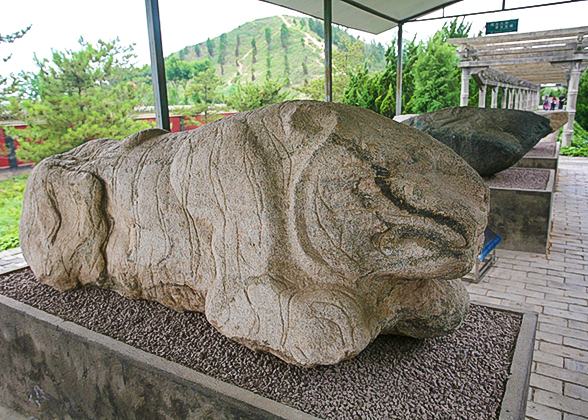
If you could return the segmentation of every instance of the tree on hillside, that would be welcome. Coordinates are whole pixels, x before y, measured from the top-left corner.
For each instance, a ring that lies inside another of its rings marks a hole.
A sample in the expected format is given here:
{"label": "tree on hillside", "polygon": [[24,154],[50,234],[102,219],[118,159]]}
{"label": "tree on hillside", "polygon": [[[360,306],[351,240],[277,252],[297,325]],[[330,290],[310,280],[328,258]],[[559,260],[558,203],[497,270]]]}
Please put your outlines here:
{"label": "tree on hillside", "polygon": [[265,37],[267,45],[268,55],[271,48],[271,32],[270,28],[265,27]]}
{"label": "tree on hillside", "polygon": [[223,33],[220,38],[219,49],[219,54],[218,59],[217,61],[221,68],[221,75],[224,75],[224,65],[226,64],[227,46],[228,41],[227,38],[227,34]]}
{"label": "tree on hillside", "polygon": [[206,42],[207,49],[211,57],[214,56],[214,41],[209,38],[208,38]]}
{"label": "tree on hillside", "polygon": [[200,58],[201,54],[201,51],[199,43],[198,45],[197,43],[194,47],[194,51],[197,57]]}
{"label": "tree on hillside", "polygon": [[271,59],[269,55],[268,56],[266,59],[266,63],[267,69],[266,74],[266,78],[271,78]]}
{"label": "tree on hillside", "polygon": [[216,71],[214,67],[211,66],[204,71],[197,73],[187,86],[187,95],[193,98],[196,105],[194,108],[196,114],[204,113],[204,123],[210,121],[209,115],[211,105],[217,102],[219,98],[218,88],[221,86],[222,82],[216,75]]}
{"label": "tree on hillside", "polygon": [[263,84],[257,84],[249,83],[236,85],[236,89],[232,93],[227,100],[227,104],[233,109],[240,111],[244,111],[256,109],[270,104],[285,101],[291,99],[291,93],[283,90],[287,82],[280,80],[273,80],[267,77]]}
{"label": "tree on hillside", "polygon": [[255,64],[257,60],[256,56],[257,54],[256,40],[255,37],[253,37],[251,42],[252,52],[252,64]]}
{"label": "tree on hillside", "polygon": [[286,52],[287,54],[288,52],[288,48],[290,41],[290,32],[286,24],[282,23],[280,34],[281,38],[282,45]]}
{"label": "tree on hillside", "polygon": [[124,73],[134,71],[132,60],[136,59],[131,46],[121,48],[117,40],[108,42],[98,41],[97,45],[93,45],[80,38],[80,51],[53,51],[52,61],[35,59],[40,71],[34,76],[38,80],[39,98],[21,99],[13,103],[13,110],[16,117],[25,120],[28,129],[15,131],[21,145],[17,153],[20,159],[38,162],[45,157],[64,152],[90,139],[103,138],[122,139],[141,129],[146,128],[151,124],[133,121],[134,109],[139,104],[147,86],[126,79]]}
{"label": "tree on hillside", "polygon": [[284,78],[286,82],[286,87],[289,87],[290,85],[290,69],[288,56],[287,52],[284,56]]}
{"label": "tree on hillside", "polygon": [[236,38],[236,43],[235,56],[238,57],[239,55],[240,39],[240,35],[238,34]]}
{"label": "tree on hillside", "polygon": [[303,75],[308,75],[308,68],[305,62],[303,62],[301,63],[303,71]]}

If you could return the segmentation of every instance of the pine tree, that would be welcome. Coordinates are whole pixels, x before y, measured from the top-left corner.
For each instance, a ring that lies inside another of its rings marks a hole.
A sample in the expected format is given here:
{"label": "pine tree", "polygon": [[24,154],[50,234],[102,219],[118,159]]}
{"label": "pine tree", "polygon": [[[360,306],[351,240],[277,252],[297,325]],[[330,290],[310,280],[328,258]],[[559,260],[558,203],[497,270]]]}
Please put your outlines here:
{"label": "pine tree", "polygon": [[457,59],[454,48],[450,44],[446,43],[441,32],[437,32],[429,41],[414,65],[414,78],[415,86],[414,95],[409,103],[412,110],[419,113],[433,111],[452,106],[459,106],[459,83],[456,77]]}
{"label": "pine tree", "polygon": [[240,35],[237,35],[236,42],[235,56],[238,57],[239,55],[240,39]]}
{"label": "pine tree", "polygon": [[23,99],[13,102],[13,115],[25,121],[27,128],[16,133],[20,144],[17,154],[21,160],[38,162],[44,158],[54,154],[64,152],[90,139],[105,138],[122,139],[135,132],[148,127],[149,123],[133,121],[134,110],[141,102],[148,88],[147,84],[134,82],[133,78],[139,75],[138,69],[134,68],[131,61],[136,58],[131,47],[120,47],[117,41],[104,42],[100,40],[94,45],[87,43],[80,37],[80,51],[54,51],[52,60],[35,60],[40,72],[34,76],[39,94],[37,98]]}
{"label": "pine tree", "polygon": [[194,51],[197,57],[199,58],[201,54],[200,45],[198,44],[197,43],[194,47]]}
{"label": "pine tree", "polygon": [[214,56],[214,41],[209,38],[208,38],[206,42],[207,49],[211,57]]}
{"label": "pine tree", "polygon": [[232,93],[227,99],[227,104],[233,109],[240,111],[252,110],[274,103],[282,102],[291,99],[291,93],[283,90],[286,86],[286,82],[281,80],[273,80],[267,77],[263,84],[257,84],[249,83],[236,85],[236,89]]}
{"label": "pine tree", "polygon": [[282,45],[286,52],[286,55],[288,52],[288,47],[290,40],[290,32],[286,24],[282,23],[280,34],[281,38]]}
{"label": "pine tree", "polygon": [[257,57],[256,59],[257,52],[256,41],[255,37],[253,37],[251,42],[252,50],[252,64],[255,64],[257,61]]}
{"label": "pine tree", "polygon": [[268,55],[271,48],[271,32],[270,28],[265,27],[265,37],[267,45]]}

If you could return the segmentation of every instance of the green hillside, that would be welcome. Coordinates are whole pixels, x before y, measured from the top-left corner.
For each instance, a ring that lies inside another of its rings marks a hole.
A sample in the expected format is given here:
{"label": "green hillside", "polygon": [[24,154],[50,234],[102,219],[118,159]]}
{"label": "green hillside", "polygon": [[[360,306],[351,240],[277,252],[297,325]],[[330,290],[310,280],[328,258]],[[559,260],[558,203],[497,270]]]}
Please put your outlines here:
{"label": "green hillside", "polygon": [[[216,73],[226,86],[225,93],[229,92],[233,84],[241,82],[263,81],[269,71],[272,78],[289,79],[291,87],[303,85],[305,79],[310,81],[324,76],[324,40],[324,29],[322,21],[309,18],[298,18],[284,15],[261,19],[246,23],[235,29],[218,37],[204,41],[196,45],[188,46],[181,50],[172,54],[187,62],[210,60],[217,70]],[[379,70],[385,67],[384,46],[364,44],[364,52],[371,69]],[[334,50],[343,46],[345,40],[355,40],[351,35],[335,26],[333,33]],[[252,45],[254,39],[257,53]],[[266,33],[269,34],[269,49]],[[223,52],[221,56],[221,45],[224,45]]]}

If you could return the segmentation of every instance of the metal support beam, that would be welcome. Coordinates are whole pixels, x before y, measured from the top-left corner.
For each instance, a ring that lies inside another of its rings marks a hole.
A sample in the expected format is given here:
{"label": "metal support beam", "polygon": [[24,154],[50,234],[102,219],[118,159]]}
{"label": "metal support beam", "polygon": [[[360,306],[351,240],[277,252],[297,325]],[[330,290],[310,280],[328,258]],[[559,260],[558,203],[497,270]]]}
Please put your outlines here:
{"label": "metal support beam", "polygon": [[164,60],[163,56],[161,34],[160,20],[159,15],[158,0],[145,0],[147,17],[150,52],[151,61],[152,79],[154,94],[156,121],[157,127],[170,131],[170,125],[166,81]]}
{"label": "metal support beam", "polygon": [[403,25],[401,22],[398,26],[397,49],[397,70],[396,93],[396,108],[395,115],[402,115],[402,80],[403,76],[402,67],[403,45]]}
{"label": "metal support beam", "polygon": [[324,6],[324,15],[325,49],[325,102],[333,102],[332,91],[332,0],[323,0]]}

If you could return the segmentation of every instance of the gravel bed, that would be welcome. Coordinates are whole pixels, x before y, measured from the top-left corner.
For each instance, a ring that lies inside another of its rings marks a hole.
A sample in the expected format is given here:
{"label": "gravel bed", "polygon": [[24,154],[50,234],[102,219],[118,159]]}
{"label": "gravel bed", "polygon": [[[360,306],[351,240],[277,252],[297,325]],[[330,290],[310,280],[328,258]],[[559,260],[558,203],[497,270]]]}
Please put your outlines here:
{"label": "gravel bed", "polygon": [[540,142],[530,151],[524,157],[555,157],[556,143],[545,143],[547,142],[542,143]]}
{"label": "gravel bed", "polygon": [[512,188],[534,190],[545,190],[547,187],[550,172],[546,170],[526,168],[510,168],[488,177],[484,177],[484,180],[489,187]]}
{"label": "gravel bed", "polygon": [[0,277],[0,294],[12,298],[198,371],[325,419],[494,419],[498,416],[521,319],[519,315],[473,305],[465,322],[455,334],[441,338],[421,340],[396,336],[381,336],[357,357],[334,366],[325,366],[309,369],[292,366],[266,353],[257,353],[227,339],[211,327],[201,313],[178,313],[153,302],[126,299],[113,292],[95,288],[88,288],[65,292],[59,292],[37,282],[29,268]]}

